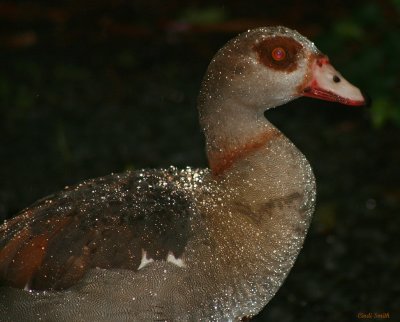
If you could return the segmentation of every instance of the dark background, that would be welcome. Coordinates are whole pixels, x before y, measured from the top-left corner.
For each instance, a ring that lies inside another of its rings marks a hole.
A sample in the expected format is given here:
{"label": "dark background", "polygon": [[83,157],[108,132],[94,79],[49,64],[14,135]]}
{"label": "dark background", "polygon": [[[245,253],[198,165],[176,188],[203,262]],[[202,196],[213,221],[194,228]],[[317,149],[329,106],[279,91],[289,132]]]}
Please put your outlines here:
{"label": "dark background", "polygon": [[253,27],[280,24],[295,28],[314,41],[320,49],[329,55],[333,63],[349,80],[369,93],[373,100],[371,109],[347,107],[327,102],[301,99],[266,114],[300,148],[313,165],[318,185],[317,209],[304,248],[284,285],[255,321],[360,321],[363,313],[389,313],[390,321],[400,321],[400,257],[399,253],[400,205],[400,1],[334,1],[177,1],[76,1],[0,1],[0,219],[10,217],[39,198],[84,179],[142,167],[186,166],[205,167],[204,143],[197,120],[196,99],[202,76],[213,54],[229,39],[238,33]]}

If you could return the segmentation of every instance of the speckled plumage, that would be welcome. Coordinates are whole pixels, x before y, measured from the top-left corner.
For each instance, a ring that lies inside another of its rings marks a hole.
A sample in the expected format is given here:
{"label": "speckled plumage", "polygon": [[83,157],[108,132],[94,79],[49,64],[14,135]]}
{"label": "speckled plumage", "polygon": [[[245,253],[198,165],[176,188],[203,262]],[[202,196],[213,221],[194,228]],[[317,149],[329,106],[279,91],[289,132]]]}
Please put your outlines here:
{"label": "speckled plumage", "polygon": [[[310,78],[310,64],[321,55],[312,43],[296,32],[284,27],[272,27],[252,30],[238,36],[219,51],[209,66],[199,97],[200,120],[206,136],[207,150],[211,170],[177,169],[144,170],[113,175],[84,182],[40,201],[0,227],[0,279],[3,285],[0,295],[0,320],[30,321],[34,320],[59,321],[230,321],[257,314],[274,295],[291,269],[303,243],[311,218],[315,201],[315,183],[311,168],[304,156],[283,134],[264,118],[265,109],[280,105],[301,95],[300,89]],[[276,67],[261,56],[267,51],[262,44],[275,37],[280,42],[291,44],[290,62]]]}

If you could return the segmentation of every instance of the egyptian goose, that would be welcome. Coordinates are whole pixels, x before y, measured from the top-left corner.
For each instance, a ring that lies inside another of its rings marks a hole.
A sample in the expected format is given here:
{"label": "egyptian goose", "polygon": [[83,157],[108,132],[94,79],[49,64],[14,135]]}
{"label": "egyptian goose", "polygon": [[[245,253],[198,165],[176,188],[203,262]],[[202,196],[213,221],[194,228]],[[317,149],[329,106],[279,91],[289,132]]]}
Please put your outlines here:
{"label": "egyptian goose", "polygon": [[227,43],[212,59],[201,87],[198,104],[201,125],[206,137],[206,148],[210,169],[168,169],[131,171],[82,182],[39,201],[0,227],[0,320],[5,321],[231,321],[253,316],[263,308],[277,291],[293,265],[303,243],[313,213],[315,198],[315,182],[311,167],[301,152],[276,128],[264,116],[264,110],[283,104],[300,96],[308,96],[355,106],[364,104],[365,100],[361,92],[342,77],[313,43],[295,31],[284,27],[268,27],[246,31]]}

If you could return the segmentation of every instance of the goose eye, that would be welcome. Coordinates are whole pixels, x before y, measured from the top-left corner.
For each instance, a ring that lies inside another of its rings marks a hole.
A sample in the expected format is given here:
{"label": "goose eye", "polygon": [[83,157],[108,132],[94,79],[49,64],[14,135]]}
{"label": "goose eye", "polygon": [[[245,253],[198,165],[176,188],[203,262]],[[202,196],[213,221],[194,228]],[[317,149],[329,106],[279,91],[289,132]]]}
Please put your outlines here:
{"label": "goose eye", "polygon": [[303,45],[293,39],[285,36],[275,36],[273,37],[265,38],[258,42],[253,46],[253,50],[257,53],[258,57],[260,63],[270,68],[287,72],[291,72],[296,69],[302,52]]}
{"label": "goose eye", "polygon": [[285,59],[286,57],[286,51],[281,47],[277,47],[273,49],[271,54],[273,59],[276,61],[281,61]]}

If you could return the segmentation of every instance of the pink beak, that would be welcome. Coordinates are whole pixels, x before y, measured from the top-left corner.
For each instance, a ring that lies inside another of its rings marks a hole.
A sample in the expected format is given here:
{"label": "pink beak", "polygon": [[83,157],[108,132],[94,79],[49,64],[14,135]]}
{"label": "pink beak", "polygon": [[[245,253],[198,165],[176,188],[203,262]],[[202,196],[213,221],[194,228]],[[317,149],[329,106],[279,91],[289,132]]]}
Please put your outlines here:
{"label": "pink beak", "polygon": [[328,57],[319,55],[312,61],[310,80],[307,81],[305,86],[301,90],[301,95],[329,101],[338,102],[346,105],[357,106],[366,105],[366,99],[358,88],[349,83],[340,73],[336,71],[330,63]]}

